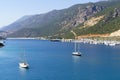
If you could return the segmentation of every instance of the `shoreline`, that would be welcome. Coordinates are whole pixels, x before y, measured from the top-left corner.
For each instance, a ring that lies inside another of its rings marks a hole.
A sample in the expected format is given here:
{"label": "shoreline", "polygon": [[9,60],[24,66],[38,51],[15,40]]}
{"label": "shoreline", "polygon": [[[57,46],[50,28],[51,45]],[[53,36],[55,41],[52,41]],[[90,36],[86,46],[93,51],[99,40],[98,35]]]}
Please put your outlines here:
{"label": "shoreline", "polygon": [[36,38],[6,38],[9,39],[38,39]]}
{"label": "shoreline", "polygon": [[[89,38],[84,38],[80,39],[76,39],[78,40],[72,39],[59,39],[61,43],[62,42],[72,42],[83,43],[96,44],[103,44],[109,46],[113,46],[120,45],[120,41],[113,40],[105,39]],[[48,39],[34,38],[8,38],[6,39],[16,40],[14,39],[25,40],[48,40]]]}
{"label": "shoreline", "polygon": [[30,38],[20,37],[18,38],[6,38],[9,39],[27,39],[25,40],[30,39],[34,39],[32,40],[36,39],[41,40],[46,40],[46,39],[35,37],[37,38],[33,37],[35,38]]}

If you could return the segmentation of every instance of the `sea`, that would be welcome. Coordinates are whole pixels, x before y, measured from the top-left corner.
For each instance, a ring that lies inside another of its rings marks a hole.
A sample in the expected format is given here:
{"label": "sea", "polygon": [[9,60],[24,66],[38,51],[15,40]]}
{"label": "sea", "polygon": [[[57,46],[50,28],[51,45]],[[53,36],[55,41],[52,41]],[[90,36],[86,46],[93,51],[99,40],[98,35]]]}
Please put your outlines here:
{"label": "sea", "polygon": [[[0,48],[0,80],[120,80],[120,45],[112,46],[107,46],[102,44],[96,45],[92,44],[78,43],[79,47],[79,50],[82,54],[82,56],[76,56],[72,55],[72,53],[74,50],[74,43],[72,42],[53,42],[46,40],[42,40],[14,39],[9,39],[5,41],[5,46]],[[25,57],[28,63],[29,63],[29,67],[28,69],[20,68],[19,66],[20,58],[21,60],[20,55],[23,53],[25,53]]]}

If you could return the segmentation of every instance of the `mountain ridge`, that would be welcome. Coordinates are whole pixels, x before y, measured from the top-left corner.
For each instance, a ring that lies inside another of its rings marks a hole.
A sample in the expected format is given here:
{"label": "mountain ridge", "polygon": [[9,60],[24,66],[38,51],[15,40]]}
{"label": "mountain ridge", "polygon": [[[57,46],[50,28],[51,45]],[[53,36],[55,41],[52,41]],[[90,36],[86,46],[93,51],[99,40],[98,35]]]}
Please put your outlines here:
{"label": "mountain ridge", "polygon": [[[115,8],[114,9],[114,11],[110,9],[109,8],[117,7],[116,6],[116,4],[120,4],[116,1],[100,1],[102,2],[92,3],[80,4],[74,5],[68,8],[60,10],[54,10],[44,14],[39,14],[35,15],[25,16],[13,23],[3,28],[2,30],[9,32],[8,37],[51,37],[55,36],[59,37],[63,37],[68,38],[65,36],[69,35],[74,36],[72,35],[71,35],[70,31],[73,30],[79,35],[81,35],[86,32],[86,34],[88,34],[90,28],[81,29],[80,29],[83,24],[87,21],[93,17],[104,15],[105,15],[105,17],[99,21],[96,25],[100,24],[101,23],[107,25],[104,23],[111,21],[108,19],[110,19],[116,18],[117,15],[119,15],[119,9],[115,10]],[[109,9],[112,13],[112,18],[111,18],[110,13]],[[95,25],[91,25],[94,26],[92,27],[91,28],[95,27]],[[113,16],[114,14],[114,18]],[[98,27],[97,29],[99,29]],[[83,32],[84,30],[85,32]],[[105,22],[102,22],[103,21]],[[84,33],[81,33],[82,32]]]}

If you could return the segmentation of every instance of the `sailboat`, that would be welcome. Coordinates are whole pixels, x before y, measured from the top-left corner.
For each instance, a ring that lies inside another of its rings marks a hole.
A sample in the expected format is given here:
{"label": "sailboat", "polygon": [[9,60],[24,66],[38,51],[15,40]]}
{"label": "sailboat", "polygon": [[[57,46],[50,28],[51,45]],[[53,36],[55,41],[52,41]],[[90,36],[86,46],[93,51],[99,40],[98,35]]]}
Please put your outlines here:
{"label": "sailboat", "polygon": [[80,56],[81,56],[81,52],[78,51],[78,47],[76,41],[74,42],[75,44],[75,49],[74,47],[75,51],[71,53],[73,54],[71,55]]}
{"label": "sailboat", "polygon": [[29,64],[24,62],[20,62],[19,65],[21,68],[28,68],[29,66]]}
{"label": "sailboat", "polygon": [[21,60],[19,64],[19,67],[24,68],[28,68],[29,66],[29,65],[26,60],[25,57],[25,53],[21,54]]}
{"label": "sailboat", "polygon": [[75,42],[74,46],[75,44],[74,49],[76,51],[72,52],[72,55],[79,56],[81,56],[81,52],[78,51],[78,48],[76,40],[77,36],[77,34],[75,32],[71,31],[74,35],[75,37],[74,44]]}

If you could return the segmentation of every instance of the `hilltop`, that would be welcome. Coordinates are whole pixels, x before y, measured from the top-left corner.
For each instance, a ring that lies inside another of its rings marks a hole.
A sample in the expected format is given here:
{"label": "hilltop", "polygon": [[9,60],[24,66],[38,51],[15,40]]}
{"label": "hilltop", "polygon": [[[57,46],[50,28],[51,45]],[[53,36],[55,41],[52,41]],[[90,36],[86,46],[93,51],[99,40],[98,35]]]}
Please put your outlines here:
{"label": "hilltop", "polygon": [[8,37],[38,37],[55,38],[73,38],[73,34],[71,32],[72,29],[78,36],[82,35],[97,34],[111,34],[111,33],[119,30],[120,28],[120,1],[118,0],[109,0],[107,1],[103,1],[95,3],[91,3],[81,4],[74,5],[68,8],[60,10],[54,10],[44,14],[30,15],[24,16],[18,20],[3,28],[1,29],[4,31],[8,32]]}

